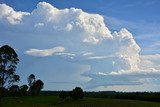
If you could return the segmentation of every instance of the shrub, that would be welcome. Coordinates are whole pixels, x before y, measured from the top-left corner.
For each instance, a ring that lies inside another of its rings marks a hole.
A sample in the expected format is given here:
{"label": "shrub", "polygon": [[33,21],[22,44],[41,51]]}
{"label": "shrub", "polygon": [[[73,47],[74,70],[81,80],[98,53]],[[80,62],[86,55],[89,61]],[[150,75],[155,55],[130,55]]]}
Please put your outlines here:
{"label": "shrub", "polygon": [[20,88],[20,92],[22,96],[26,96],[27,94],[28,86],[26,85],[22,85]]}
{"label": "shrub", "polygon": [[61,91],[59,95],[59,98],[66,99],[67,97],[67,93],[65,91]]}
{"label": "shrub", "polygon": [[19,86],[17,85],[12,85],[9,89],[10,96],[18,96],[19,94]]}
{"label": "shrub", "polygon": [[82,99],[83,99],[84,95],[84,94],[83,90],[79,87],[77,87],[70,92],[70,97],[75,100]]}

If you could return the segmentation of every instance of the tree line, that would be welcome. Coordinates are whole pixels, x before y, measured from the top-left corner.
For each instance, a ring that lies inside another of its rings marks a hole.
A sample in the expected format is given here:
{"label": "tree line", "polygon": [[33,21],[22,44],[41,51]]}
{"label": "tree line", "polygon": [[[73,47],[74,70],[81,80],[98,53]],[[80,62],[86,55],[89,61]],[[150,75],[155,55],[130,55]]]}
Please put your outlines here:
{"label": "tree line", "polygon": [[75,87],[72,91],[66,92],[68,91],[61,91],[59,94],[59,98],[66,99],[68,97],[72,98],[74,100],[83,99],[84,95],[84,94],[83,90],[79,87]]}
{"label": "tree line", "polygon": [[17,64],[19,63],[19,59],[17,54],[14,49],[7,45],[5,45],[0,47],[0,104],[1,106],[1,101],[4,96],[8,96],[13,95],[11,96],[24,95],[38,95],[41,89],[43,88],[44,84],[42,80],[36,80],[34,74],[29,75],[28,79],[28,85],[23,85],[19,87],[19,86],[14,84],[15,82],[19,82],[20,80],[20,76],[16,74],[16,72]]}
{"label": "tree line", "polygon": [[[9,45],[5,45],[0,47],[0,106],[1,104],[1,99],[6,96],[18,96],[35,95],[39,95],[40,92],[44,85],[43,81],[39,79],[37,81],[34,74],[30,74],[27,79],[28,83],[28,85],[25,84],[21,86],[15,85],[15,83],[20,81],[20,76],[16,74],[16,72],[17,64],[19,63],[19,59],[17,54],[13,48],[12,49]],[[69,92],[62,91],[59,93],[59,97],[63,99],[67,98],[69,96],[73,99],[75,100],[82,99],[84,95],[84,94],[83,90],[79,87],[76,87],[76,88]]]}
{"label": "tree line", "polygon": [[[2,97],[7,96],[18,96],[35,95],[39,95],[42,88],[43,88],[44,84],[42,80],[36,78],[34,74],[30,74],[27,79],[28,83],[27,85],[25,84],[21,86],[20,86],[13,84],[20,81],[20,76],[16,74],[16,72],[17,64],[19,63],[19,59],[17,54],[14,49],[7,45],[5,45],[0,47],[0,107],[1,105],[1,101]],[[68,91],[58,91],[58,94],[60,98],[65,99],[68,97],[70,97],[75,100],[82,99],[84,96],[89,97],[111,98],[122,99],[133,99],[137,100],[154,101],[160,101],[160,92],[154,92],[156,93],[150,92],[135,92],[130,93],[114,92],[86,92],[84,93],[82,89],[79,87],[77,87],[71,91],[67,92]],[[52,92],[49,93],[52,94]]]}
{"label": "tree line", "polygon": [[21,86],[15,85],[14,84],[10,86],[9,85],[7,89],[5,86],[2,90],[3,91],[2,96],[2,97],[9,96],[20,96],[35,95],[39,95],[40,91],[43,87],[44,84],[43,81],[38,79],[37,81],[34,74],[30,74],[32,75],[29,75],[27,81],[28,79],[28,85],[25,84]]}

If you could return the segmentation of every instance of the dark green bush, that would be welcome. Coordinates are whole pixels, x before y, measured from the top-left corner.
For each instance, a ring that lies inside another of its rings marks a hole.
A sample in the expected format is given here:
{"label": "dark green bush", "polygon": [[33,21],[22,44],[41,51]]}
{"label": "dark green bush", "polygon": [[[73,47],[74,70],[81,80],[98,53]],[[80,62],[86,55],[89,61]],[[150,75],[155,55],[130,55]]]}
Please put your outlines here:
{"label": "dark green bush", "polygon": [[66,99],[67,97],[67,93],[65,91],[61,91],[59,95],[59,98]]}
{"label": "dark green bush", "polygon": [[75,100],[82,99],[83,99],[84,95],[84,94],[83,90],[79,87],[77,87],[70,92],[70,97]]}

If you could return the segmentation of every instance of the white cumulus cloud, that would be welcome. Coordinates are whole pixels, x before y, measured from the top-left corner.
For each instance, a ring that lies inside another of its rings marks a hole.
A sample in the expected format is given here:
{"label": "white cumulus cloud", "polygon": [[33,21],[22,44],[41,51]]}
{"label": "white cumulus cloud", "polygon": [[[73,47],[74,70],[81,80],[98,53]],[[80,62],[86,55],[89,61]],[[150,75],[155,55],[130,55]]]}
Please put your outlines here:
{"label": "white cumulus cloud", "polygon": [[23,16],[31,14],[27,12],[17,12],[12,8],[8,6],[5,4],[0,4],[0,18],[1,20],[4,19],[10,23],[12,24],[16,24],[20,23],[23,17]]}
{"label": "white cumulus cloud", "polygon": [[[157,59],[159,58],[159,55],[140,55],[141,48],[139,46],[136,42],[133,35],[125,28],[123,28],[119,31],[111,32],[108,28],[104,22],[104,18],[100,15],[87,13],[80,9],[73,8],[59,9],[46,2],[41,2],[37,4],[37,8],[30,13],[22,12],[18,12],[13,9],[5,4],[0,4],[0,23],[5,23],[2,25],[0,25],[0,32],[4,35],[0,41],[0,45],[7,44],[15,45],[13,46],[23,53],[25,51],[27,55],[32,56],[39,56],[49,62],[51,62],[47,56],[51,56],[55,55],[61,58],[65,61],[64,62],[68,61],[68,64],[72,67],[76,66],[77,70],[77,74],[80,80],[83,81],[80,78],[88,77],[90,79],[84,79],[87,87],[109,86],[116,85],[140,85],[145,83],[145,79],[149,78],[154,79],[159,75],[160,63]],[[64,67],[56,68],[52,67],[46,67],[46,69],[55,69],[55,72]],[[64,75],[72,71],[66,67],[65,71],[62,70]],[[57,62],[55,66],[61,65],[62,61],[61,59],[61,63]],[[5,29],[10,29],[9,31],[5,31]],[[6,24],[7,20],[10,24]],[[48,47],[55,47],[49,49]],[[79,68],[79,66],[83,67],[85,68]],[[33,47],[37,47],[34,50]],[[40,65],[44,63],[39,63]],[[65,63],[62,65],[65,66]],[[16,26],[13,25],[16,24]]]}

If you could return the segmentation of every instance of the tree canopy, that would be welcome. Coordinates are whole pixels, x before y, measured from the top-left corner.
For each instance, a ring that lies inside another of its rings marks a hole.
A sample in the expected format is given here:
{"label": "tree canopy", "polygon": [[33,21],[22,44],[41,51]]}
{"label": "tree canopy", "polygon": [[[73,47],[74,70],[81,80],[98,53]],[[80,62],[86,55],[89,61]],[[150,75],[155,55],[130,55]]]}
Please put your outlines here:
{"label": "tree canopy", "polygon": [[35,78],[36,79],[34,74],[30,74],[28,78],[28,84],[31,88],[32,84],[35,82]]}
{"label": "tree canopy", "polygon": [[19,61],[18,56],[14,49],[7,45],[3,45],[5,46],[0,47],[0,88],[2,89],[7,86],[12,85],[13,82],[17,82],[21,79],[20,78],[19,76],[15,74],[16,69],[16,65],[17,65]]}
{"label": "tree canopy", "polygon": [[75,100],[82,99],[83,99],[84,95],[84,94],[83,90],[79,87],[75,87],[75,89],[73,89],[70,93],[70,97]]}
{"label": "tree canopy", "polygon": [[38,80],[34,82],[33,83],[31,87],[30,86],[30,91],[32,95],[38,95],[41,89],[43,88],[44,84],[42,80]]}

